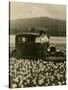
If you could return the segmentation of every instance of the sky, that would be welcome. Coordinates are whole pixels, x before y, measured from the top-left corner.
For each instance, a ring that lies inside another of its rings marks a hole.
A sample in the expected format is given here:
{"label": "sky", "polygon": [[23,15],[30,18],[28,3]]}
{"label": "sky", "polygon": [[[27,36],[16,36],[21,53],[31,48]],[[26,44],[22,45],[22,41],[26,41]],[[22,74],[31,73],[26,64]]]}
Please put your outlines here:
{"label": "sky", "polygon": [[54,18],[62,20],[65,20],[66,18],[66,6],[64,5],[48,4],[43,4],[31,3],[17,2],[10,2],[10,8],[9,6],[10,10],[10,20],[20,19],[23,18],[27,18],[40,17],[47,17]]}

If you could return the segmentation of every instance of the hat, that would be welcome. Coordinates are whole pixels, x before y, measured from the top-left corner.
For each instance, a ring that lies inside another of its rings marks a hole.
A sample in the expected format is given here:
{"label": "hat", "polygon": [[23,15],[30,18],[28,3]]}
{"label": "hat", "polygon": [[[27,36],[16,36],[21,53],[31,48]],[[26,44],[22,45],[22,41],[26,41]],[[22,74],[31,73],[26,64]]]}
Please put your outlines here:
{"label": "hat", "polygon": [[40,31],[40,35],[45,34],[45,31]]}

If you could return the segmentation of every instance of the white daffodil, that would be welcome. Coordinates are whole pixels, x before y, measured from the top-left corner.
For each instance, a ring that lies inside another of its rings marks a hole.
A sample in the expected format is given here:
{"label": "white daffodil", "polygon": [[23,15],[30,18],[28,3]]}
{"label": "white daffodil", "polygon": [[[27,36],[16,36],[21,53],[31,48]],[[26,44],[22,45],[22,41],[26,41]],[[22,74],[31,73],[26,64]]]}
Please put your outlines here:
{"label": "white daffodil", "polygon": [[58,82],[58,85],[62,85],[61,82]]}
{"label": "white daffodil", "polygon": [[39,85],[41,85],[45,82],[43,81],[45,80],[41,79],[38,81]]}
{"label": "white daffodil", "polygon": [[12,83],[12,88],[16,88],[17,86],[17,84],[15,82],[13,85]]}

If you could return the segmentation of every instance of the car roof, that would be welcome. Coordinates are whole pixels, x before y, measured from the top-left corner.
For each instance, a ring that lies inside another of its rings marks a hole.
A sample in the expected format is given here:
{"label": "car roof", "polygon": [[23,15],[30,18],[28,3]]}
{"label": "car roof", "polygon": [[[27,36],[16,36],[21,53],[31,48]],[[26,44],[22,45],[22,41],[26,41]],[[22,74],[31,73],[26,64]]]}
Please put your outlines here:
{"label": "car roof", "polygon": [[21,36],[28,37],[30,36],[37,37],[41,35],[38,33],[26,32],[22,33],[17,33],[16,36]]}

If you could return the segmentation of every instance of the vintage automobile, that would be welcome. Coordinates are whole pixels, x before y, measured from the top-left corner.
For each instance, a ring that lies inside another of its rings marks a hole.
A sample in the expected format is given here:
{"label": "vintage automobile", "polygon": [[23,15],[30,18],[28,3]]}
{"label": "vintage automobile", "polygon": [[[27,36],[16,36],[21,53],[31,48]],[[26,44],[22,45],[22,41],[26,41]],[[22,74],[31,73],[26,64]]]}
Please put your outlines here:
{"label": "vintage automobile", "polygon": [[44,48],[43,45],[41,43],[40,38],[40,34],[38,33],[26,32],[24,33],[20,33],[16,34],[15,39],[15,48],[12,52],[10,56],[11,57],[21,58],[28,59],[33,59],[38,60],[36,59],[50,60],[66,60],[66,57],[64,51],[59,50],[61,49],[57,50],[55,45],[49,45],[49,46],[47,49],[45,44]]}

